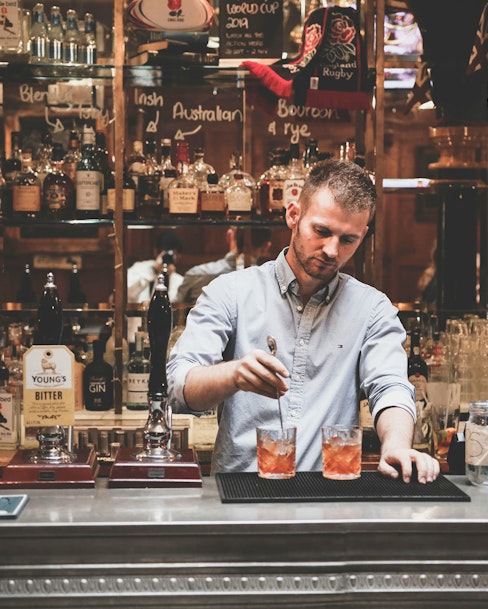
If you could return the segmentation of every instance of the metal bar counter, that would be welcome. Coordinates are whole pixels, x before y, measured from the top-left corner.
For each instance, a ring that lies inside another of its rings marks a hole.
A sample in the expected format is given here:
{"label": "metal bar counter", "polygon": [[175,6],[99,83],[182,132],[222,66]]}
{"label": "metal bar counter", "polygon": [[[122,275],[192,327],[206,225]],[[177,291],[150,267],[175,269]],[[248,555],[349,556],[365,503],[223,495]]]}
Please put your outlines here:
{"label": "metal bar counter", "polygon": [[[31,499],[17,520],[0,520],[0,608],[12,609],[28,607],[34,609],[110,607],[126,608],[199,607],[333,608],[342,607],[408,608],[455,607],[487,609],[488,603],[488,489],[471,486],[464,476],[451,476],[451,480],[471,497],[471,502],[359,502],[222,504],[215,479],[205,477],[202,488],[164,489],[108,489],[106,479],[98,479],[94,489],[25,490]],[[19,494],[15,490],[0,491],[4,494]]]}

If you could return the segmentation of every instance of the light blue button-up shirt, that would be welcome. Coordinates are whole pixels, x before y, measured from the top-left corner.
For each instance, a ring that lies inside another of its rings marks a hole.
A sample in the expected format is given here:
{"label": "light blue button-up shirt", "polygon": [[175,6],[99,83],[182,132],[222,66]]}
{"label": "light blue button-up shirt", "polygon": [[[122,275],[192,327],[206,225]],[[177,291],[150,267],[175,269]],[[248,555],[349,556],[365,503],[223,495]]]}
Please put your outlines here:
{"label": "light blue button-up shirt", "polygon": [[[218,277],[207,286],[188,316],[186,328],[173,349],[168,361],[168,379],[171,403],[175,412],[200,414],[187,408],[183,393],[187,373],[193,366],[203,366],[240,358],[256,347],[268,351],[267,334],[273,335],[277,342],[277,356],[289,370],[289,391],[280,399],[286,422],[297,427],[297,470],[308,471],[321,470],[321,425],[358,423],[360,392],[367,396],[374,421],[382,409],[396,405],[409,411],[415,420],[414,390],[407,377],[407,357],[403,346],[405,331],[397,315],[397,310],[383,293],[340,272],[327,287],[317,292],[304,306],[298,294],[298,283],[285,258],[286,248],[276,260]],[[279,423],[278,401],[249,392],[239,391],[224,402],[212,462],[212,473],[257,471],[255,426]]]}

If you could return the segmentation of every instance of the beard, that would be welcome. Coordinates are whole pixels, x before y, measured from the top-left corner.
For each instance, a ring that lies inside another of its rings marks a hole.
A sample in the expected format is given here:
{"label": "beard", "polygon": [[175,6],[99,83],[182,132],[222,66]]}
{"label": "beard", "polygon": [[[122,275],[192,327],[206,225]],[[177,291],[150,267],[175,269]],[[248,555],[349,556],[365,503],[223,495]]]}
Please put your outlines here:
{"label": "beard", "polygon": [[305,254],[304,239],[300,233],[300,227],[298,224],[296,234],[292,244],[294,254],[298,263],[305,273],[310,277],[326,284],[332,279],[339,269],[339,264],[334,260],[327,257],[320,250],[310,255]]}

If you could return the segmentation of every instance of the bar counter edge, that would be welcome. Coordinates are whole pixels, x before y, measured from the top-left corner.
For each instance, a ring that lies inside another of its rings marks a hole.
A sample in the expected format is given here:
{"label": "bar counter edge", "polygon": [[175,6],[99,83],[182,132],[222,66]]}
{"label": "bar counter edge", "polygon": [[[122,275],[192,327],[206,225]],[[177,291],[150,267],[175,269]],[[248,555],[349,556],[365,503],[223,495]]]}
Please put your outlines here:
{"label": "bar counter edge", "polygon": [[463,475],[448,477],[471,497],[471,502],[396,502],[222,503],[214,477],[204,478],[202,488],[108,489],[107,479],[98,479],[94,489],[2,490],[1,495],[28,493],[29,502],[17,520],[0,520],[0,607],[7,609],[82,608],[239,607],[293,608],[344,607],[406,608],[463,607],[485,609],[488,605],[488,489],[471,486]]}

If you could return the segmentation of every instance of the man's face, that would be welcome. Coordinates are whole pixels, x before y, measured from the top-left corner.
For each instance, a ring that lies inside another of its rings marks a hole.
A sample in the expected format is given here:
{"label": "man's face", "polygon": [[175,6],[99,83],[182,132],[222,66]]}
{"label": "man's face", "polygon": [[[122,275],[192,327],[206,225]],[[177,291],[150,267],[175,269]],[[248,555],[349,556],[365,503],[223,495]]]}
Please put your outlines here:
{"label": "man's face", "polygon": [[316,280],[322,284],[328,283],[337,272],[344,266],[357,250],[367,232],[369,217],[369,213],[365,211],[354,213],[345,210],[334,202],[332,195],[326,187],[316,192],[305,212],[301,212],[299,204],[291,204],[287,211],[287,223],[292,232],[290,247],[292,258],[298,267],[294,269],[299,279],[304,280]]}

